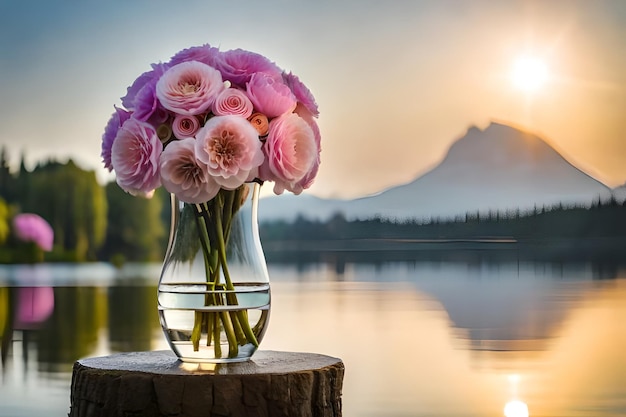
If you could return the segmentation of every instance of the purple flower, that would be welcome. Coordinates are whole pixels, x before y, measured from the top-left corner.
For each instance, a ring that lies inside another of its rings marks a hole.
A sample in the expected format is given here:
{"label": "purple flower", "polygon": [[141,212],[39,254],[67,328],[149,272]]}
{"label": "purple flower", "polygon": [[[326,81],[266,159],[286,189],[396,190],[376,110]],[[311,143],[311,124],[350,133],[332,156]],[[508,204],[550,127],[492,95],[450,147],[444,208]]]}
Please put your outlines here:
{"label": "purple flower", "polygon": [[212,112],[216,115],[237,115],[247,119],[253,114],[253,104],[244,92],[236,88],[228,88],[223,90],[212,105]]}
{"label": "purple flower", "polygon": [[280,78],[282,71],[277,65],[262,55],[241,49],[236,49],[223,52],[220,54],[216,63],[216,67],[222,74],[223,78],[240,87],[244,87],[254,73],[263,72],[274,78]]}
{"label": "purple flower", "polygon": [[45,251],[49,251],[52,250],[54,237],[54,233],[49,223],[37,214],[27,213],[15,215],[13,222],[14,230],[18,239],[25,242],[33,242],[40,248]]}
{"label": "purple flower", "polygon": [[248,95],[256,110],[264,114],[269,118],[277,117],[283,114],[292,112],[295,108],[297,103],[296,98],[287,85],[265,73],[257,73],[252,76],[247,84],[247,89]]}
{"label": "purple flower", "polygon": [[227,116],[215,116],[208,120],[204,127],[196,135],[196,156],[198,160],[207,165],[208,171],[223,188],[234,189],[243,184],[263,161],[264,157],[262,149],[262,144],[258,136],[257,130],[243,117],[229,115]]}
{"label": "purple flower", "polygon": [[261,179],[275,181],[274,192],[280,195],[285,189],[296,194],[300,194],[303,190],[302,181],[316,168],[315,164],[320,150],[316,143],[315,134],[309,123],[295,113],[287,113],[271,121],[267,140],[264,146],[264,150],[267,157],[266,162],[260,170]]}
{"label": "purple flower", "polygon": [[112,165],[116,173],[116,179],[119,186],[130,194],[151,197],[154,190],[160,185],[159,164],[159,158],[162,151],[162,145],[154,129],[146,123],[130,118],[119,130],[112,147]]}
{"label": "purple flower", "polygon": [[206,165],[198,161],[195,156],[195,140],[191,138],[170,142],[161,154],[160,161],[161,180],[164,187],[169,192],[174,194],[182,201],[188,203],[197,204],[211,200],[219,192],[220,187],[213,177],[209,175]]}
{"label": "purple flower", "polygon": [[156,82],[156,81],[162,74],[166,68],[159,68],[164,66],[162,64],[152,64],[152,70],[143,73],[134,81],[132,85],[127,88],[127,94],[121,98],[123,106],[130,111],[135,111],[135,99],[140,90],[148,83],[152,81]]}
{"label": "purple flower", "polygon": [[192,47],[180,51],[171,58],[168,64],[169,66],[173,66],[183,62],[192,61],[197,61],[215,67],[218,56],[220,53],[218,48],[212,47],[208,44]]}
{"label": "purple flower", "polygon": [[151,121],[155,124],[162,123],[168,116],[166,111],[160,104],[156,96],[156,85],[161,76],[165,73],[167,67],[161,63],[157,65],[153,65],[152,78],[148,80],[137,92],[133,100],[132,104],[134,111],[133,116],[138,120],[146,122]]}
{"label": "purple flower", "polygon": [[305,106],[313,116],[317,117],[319,113],[318,107],[314,97],[308,88],[300,81],[298,77],[290,72],[291,73],[283,73],[283,80],[289,87],[295,96],[297,100]]}
{"label": "purple flower", "polygon": [[125,121],[129,119],[132,114],[114,106],[115,111],[110,118],[105,128],[105,131],[102,138],[101,153],[105,168],[112,172],[111,155],[111,149],[115,138],[119,129]]}
{"label": "purple flower", "polygon": [[175,113],[187,115],[197,115],[209,109],[218,94],[225,88],[219,71],[205,64],[195,61],[188,61],[176,65],[170,68],[161,76],[156,85],[156,95],[163,107]]}

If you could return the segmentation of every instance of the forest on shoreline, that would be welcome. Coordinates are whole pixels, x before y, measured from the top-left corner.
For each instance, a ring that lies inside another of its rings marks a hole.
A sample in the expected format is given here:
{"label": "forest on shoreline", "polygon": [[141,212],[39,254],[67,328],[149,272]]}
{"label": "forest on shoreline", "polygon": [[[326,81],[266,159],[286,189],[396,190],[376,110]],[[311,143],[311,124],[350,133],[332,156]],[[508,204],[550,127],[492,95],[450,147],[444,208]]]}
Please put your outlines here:
{"label": "forest on shoreline", "polygon": [[485,215],[477,212],[451,218],[411,219],[402,220],[379,218],[360,220],[347,220],[339,212],[328,221],[322,222],[299,218],[294,222],[275,221],[261,225],[261,234],[266,255],[276,261],[296,260],[309,261],[339,257],[348,260],[371,260],[382,258],[446,260],[457,259],[475,260],[480,259],[508,260],[522,258],[562,261],[581,260],[608,260],[626,264],[626,202],[619,202],[614,199],[603,201],[598,199],[587,206],[564,206],[560,204],[549,207],[536,208],[531,211],[492,212]]}
{"label": "forest on shoreline", "polygon": [[[331,253],[359,253],[363,256],[377,252],[424,252],[494,250],[534,250],[552,253],[568,253],[574,256],[587,253],[608,253],[613,257],[626,258],[626,203],[612,199],[605,201],[597,199],[587,205],[536,207],[532,210],[462,214],[454,218],[406,219],[400,220],[377,217],[363,220],[347,220],[342,213],[337,213],[325,222],[299,217],[294,221],[271,221],[260,224],[260,234],[268,260],[285,260]],[[170,217],[170,196],[161,188],[152,199],[134,197],[126,193],[114,182],[101,186],[96,179],[95,172],[83,170],[71,161],[64,163],[49,161],[39,164],[29,172],[22,163],[18,172],[10,172],[5,149],[0,149],[0,263],[22,263],[32,259],[33,247],[19,242],[11,232],[11,219],[18,213],[36,213],[48,221],[56,234],[52,252],[43,254],[43,260],[50,262],[72,262],[105,261],[120,264],[126,261],[161,261],[167,241]]]}

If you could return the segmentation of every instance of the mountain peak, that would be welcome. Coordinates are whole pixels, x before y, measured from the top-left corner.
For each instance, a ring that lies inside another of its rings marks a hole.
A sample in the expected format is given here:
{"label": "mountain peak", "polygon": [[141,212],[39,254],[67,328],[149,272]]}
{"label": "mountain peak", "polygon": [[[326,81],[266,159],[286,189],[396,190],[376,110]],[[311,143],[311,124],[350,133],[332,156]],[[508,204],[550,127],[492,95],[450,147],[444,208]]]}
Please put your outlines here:
{"label": "mountain peak", "polygon": [[516,131],[521,133],[530,134],[528,130],[523,127],[519,126],[514,126],[513,124],[495,120],[491,120],[489,124],[486,128],[482,129],[476,125],[471,125],[464,136],[479,135],[487,134],[490,135],[500,134],[513,131]]}
{"label": "mountain peak", "polygon": [[516,165],[524,164],[537,165],[546,160],[558,160],[564,158],[542,139],[534,134],[502,123],[492,122],[488,127],[482,130],[475,126],[470,127],[464,136],[453,143],[442,163],[458,165],[460,167],[468,165],[490,165],[493,170],[510,169],[511,164]]}

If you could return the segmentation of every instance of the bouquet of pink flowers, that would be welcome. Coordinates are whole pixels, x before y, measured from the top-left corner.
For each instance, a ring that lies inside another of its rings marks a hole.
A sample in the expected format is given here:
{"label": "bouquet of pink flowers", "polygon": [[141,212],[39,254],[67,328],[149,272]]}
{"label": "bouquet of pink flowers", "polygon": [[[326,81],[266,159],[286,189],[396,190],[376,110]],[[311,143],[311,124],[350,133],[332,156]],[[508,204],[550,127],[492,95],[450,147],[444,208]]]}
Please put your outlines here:
{"label": "bouquet of pink flowers", "polygon": [[[298,194],[311,185],[317,173],[320,161],[320,134],[316,121],[318,107],[309,89],[294,74],[285,72],[264,56],[239,49],[222,52],[208,44],[179,51],[166,63],[153,64],[152,69],[138,77],[121,100],[124,108],[116,108],[105,129],[102,142],[102,156],[105,167],[115,172],[118,185],[130,194],[148,197],[161,185],[180,200],[197,218],[197,229],[187,247],[201,246],[209,287],[235,291],[228,269],[225,249],[233,216],[242,205],[248,190],[246,183],[274,181],[274,192],[279,195],[285,190]],[[197,312],[191,340],[196,351],[201,337],[215,338],[215,357],[220,356],[218,339],[219,327],[228,335],[229,357],[237,357],[237,346],[247,343],[259,345],[244,312],[228,315],[219,315],[201,310]],[[182,260],[191,257],[190,250],[180,246],[169,251]],[[237,304],[237,299],[230,297],[222,301],[208,296],[209,305]]]}
{"label": "bouquet of pink flowers", "polygon": [[274,181],[274,193],[280,194],[285,190],[298,194],[311,185],[317,173],[320,161],[320,134],[315,119],[318,115],[317,105],[310,91],[294,74],[285,72],[264,56],[240,49],[223,52],[207,45],[182,50],[165,63],[152,64],[152,69],[138,77],[121,100],[125,109],[116,108],[106,127],[102,143],[102,155],[105,168],[115,171],[117,182],[122,189],[134,195],[150,196],[160,185],[186,203],[203,203],[215,197],[220,189],[233,190],[248,181]]}

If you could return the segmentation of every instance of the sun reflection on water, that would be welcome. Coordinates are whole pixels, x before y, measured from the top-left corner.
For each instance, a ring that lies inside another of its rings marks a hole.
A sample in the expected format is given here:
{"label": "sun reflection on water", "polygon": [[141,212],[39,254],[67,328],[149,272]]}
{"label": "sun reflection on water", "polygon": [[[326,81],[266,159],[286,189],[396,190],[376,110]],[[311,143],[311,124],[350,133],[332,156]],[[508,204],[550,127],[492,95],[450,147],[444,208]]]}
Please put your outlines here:
{"label": "sun reflection on water", "polygon": [[529,417],[529,412],[527,404],[520,400],[516,398],[518,395],[518,388],[521,378],[519,374],[508,374],[508,380],[511,386],[511,392],[513,399],[505,404],[504,409],[504,417]]}

